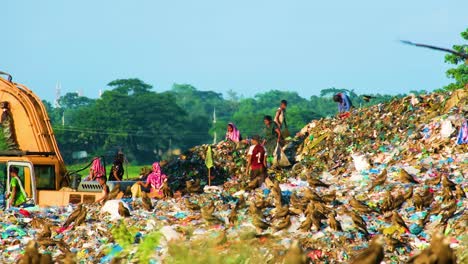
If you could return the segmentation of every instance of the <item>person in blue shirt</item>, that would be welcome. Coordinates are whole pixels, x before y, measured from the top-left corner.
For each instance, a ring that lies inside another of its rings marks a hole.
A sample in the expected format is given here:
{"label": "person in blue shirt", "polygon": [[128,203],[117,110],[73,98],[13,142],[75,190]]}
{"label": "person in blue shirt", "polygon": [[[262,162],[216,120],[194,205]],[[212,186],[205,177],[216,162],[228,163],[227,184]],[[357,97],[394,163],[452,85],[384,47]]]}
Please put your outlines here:
{"label": "person in blue shirt", "polygon": [[349,112],[350,110],[353,106],[350,99],[347,94],[342,93],[338,93],[333,96],[333,100],[338,103],[338,110],[340,114],[343,113]]}

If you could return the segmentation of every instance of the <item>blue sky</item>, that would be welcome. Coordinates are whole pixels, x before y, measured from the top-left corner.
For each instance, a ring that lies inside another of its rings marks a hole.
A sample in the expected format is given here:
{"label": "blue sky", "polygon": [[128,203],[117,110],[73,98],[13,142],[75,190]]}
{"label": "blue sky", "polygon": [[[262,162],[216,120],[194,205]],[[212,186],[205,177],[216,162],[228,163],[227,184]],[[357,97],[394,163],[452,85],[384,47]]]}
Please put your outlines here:
{"label": "blue sky", "polygon": [[407,0],[381,1],[274,1],[239,0],[235,1],[203,0],[192,1],[120,0],[79,1],[47,0],[10,0],[3,3],[0,19],[2,30],[0,69],[11,73],[16,81],[27,85],[42,98],[53,101],[57,80],[62,84],[62,93],[78,91],[89,97],[97,97],[99,89],[106,89],[106,84],[114,79],[137,77],[154,86],[156,91],[168,90],[175,83],[189,83],[202,90],[213,90],[224,93],[230,89],[247,96],[272,89],[296,91],[306,97],[316,94],[322,89],[332,87],[354,89],[359,93],[398,93],[422,89],[431,90],[449,83],[444,71],[450,67],[443,62],[444,53],[402,45],[397,40],[404,39],[448,47],[462,43],[459,33],[468,27],[468,1]]}

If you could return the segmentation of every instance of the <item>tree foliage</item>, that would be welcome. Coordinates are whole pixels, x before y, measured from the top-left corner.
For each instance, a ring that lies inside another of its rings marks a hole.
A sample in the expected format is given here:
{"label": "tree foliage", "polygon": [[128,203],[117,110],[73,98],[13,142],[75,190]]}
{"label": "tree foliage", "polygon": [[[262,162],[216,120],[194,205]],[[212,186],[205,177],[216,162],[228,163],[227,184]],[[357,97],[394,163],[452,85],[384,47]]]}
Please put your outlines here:
{"label": "tree foliage", "polygon": [[[199,90],[188,84],[174,84],[171,90],[159,93],[152,91],[152,86],[138,79],[118,79],[107,84],[111,89],[103,93],[100,99],[92,99],[80,96],[75,93],[68,93],[59,99],[60,108],[54,108],[50,103],[44,102],[51,118],[62,153],[68,163],[73,162],[71,154],[75,151],[86,151],[92,155],[104,155],[111,159],[115,152],[122,148],[130,162],[147,164],[165,157],[170,149],[179,148],[183,150],[199,144],[211,143],[216,133],[218,141],[223,139],[229,122],[235,123],[244,137],[260,134],[263,127],[263,116],[274,115],[282,99],[288,100],[287,116],[289,129],[293,133],[298,132],[302,127],[312,120],[336,114],[336,103],[330,98],[334,92],[347,92],[356,106],[373,104],[390,100],[394,97],[387,95],[374,95],[374,99],[368,103],[351,90],[331,88],[323,90],[320,96],[313,96],[308,99],[302,97],[296,92],[274,90],[256,95],[252,98],[242,98],[233,91],[228,92],[226,100],[221,93]],[[213,121],[216,114],[216,122]]]}
{"label": "tree foliage", "polygon": [[[468,59],[466,61],[462,58],[453,54],[447,54],[445,57],[445,62],[452,64],[457,66],[446,71],[446,73],[448,78],[452,79],[455,81],[444,88],[447,90],[454,90],[458,89],[463,88],[468,84]],[[461,45],[454,45],[453,48],[456,51],[463,53],[468,54],[468,44],[463,44]],[[466,41],[468,41],[468,28],[463,32],[461,33],[461,37]]]}

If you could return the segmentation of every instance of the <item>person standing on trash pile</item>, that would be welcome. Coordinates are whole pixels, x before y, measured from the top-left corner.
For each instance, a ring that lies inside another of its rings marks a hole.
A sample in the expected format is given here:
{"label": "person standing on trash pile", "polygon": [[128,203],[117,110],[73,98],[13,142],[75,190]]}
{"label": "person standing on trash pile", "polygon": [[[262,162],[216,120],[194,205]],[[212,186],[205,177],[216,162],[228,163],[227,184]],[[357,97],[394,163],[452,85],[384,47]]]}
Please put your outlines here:
{"label": "person standing on trash pile", "polygon": [[248,154],[248,168],[250,172],[250,180],[254,180],[255,178],[259,178],[259,186],[265,180],[266,172],[266,167],[267,163],[266,161],[267,151],[264,146],[260,145],[260,138],[258,135],[254,135],[251,140],[252,145],[249,149]]}
{"label": "person standing on trash pile", "polygon": [[123,179],[124,171],[123,164],[124,160],[124,156],[122,152],[119,151],[115,158],[112,166],[110,171],[108,180],[111,181],[122,181]]}
{"label": "person standing on trash pile", "polygon": [[167,177],[166,175],[162,173],[159,162],[154,162],[152,166],[152,171],[148,176],[146,182],[139,181],[137,184],[143,187],[141,191],[149,192],[151,197],[162,197],[163,195],[162,190],[163,184],[167,181]]}
{"label": "person standing on trash pile", "polygon": [[277,110],[274,119],[274,121],[280,130],[282,135],[283,139],[285,139],[290,136],[287,124],[286,117],[286,109],[288,104],[286,100],[282,100],[280,104],[280,106]]}
{"label": "person standing on trash pile", "polygon": [[226,140],[227,141],[231,141],[235,143],[237,143],[241,141],[242,139],[240,132],[236,126],[235,126],[232,122],[227,125]]}
{"label": "person standing on trash pile", "polygon": [[342,117],[346,117],[350,115],[345,113],[347,113],[350,111],[353,106],[349,97],[349,96],[344,93],[338,93],[333,96],[333,101],[337,102],[338,104],[338,108],[339,116]]}
{"label": "person standing on trash pile", "polygon": [[108,186],[107,185],[107,180],[104,174],[100,176],[96,177],[96,179],[102,188],[103,189],[102,193],[102,197],[95,202],[98,203],[103,204],[107,199],[110,191]]}
{"label": "person standing on trash pile", "polygon": [[265,123],[264,132],[264,137],[263,144],[261,145],[265,146],[267,152],[269,156],[267,160],[270,164],[273,160],[273,154],[277,144],[279,144],[281,140],[281,132],[276,123],[274,122],[273,121],[271,116],[268,115],[264,117],[264,125]]}
{"label": "person standing on trash pile", "polygon": [[10,191],[7,195],[8,202],[10,207],[17,207],[25,203],[26,201],[26,197],[27,197],[23,187],[20,179],[18,175],[19,171],[18,167],[10,167],[10,174],[11,178],[10,183]]}
{"label": "person standing on trash pile", "polygon": [[90,174],[83,180],[86,181],[94,181],[99,177],[105,176],[105,170],[104,166],[103,166],[100,158],[95,158],[93,161],[93,162],[90,169]]}

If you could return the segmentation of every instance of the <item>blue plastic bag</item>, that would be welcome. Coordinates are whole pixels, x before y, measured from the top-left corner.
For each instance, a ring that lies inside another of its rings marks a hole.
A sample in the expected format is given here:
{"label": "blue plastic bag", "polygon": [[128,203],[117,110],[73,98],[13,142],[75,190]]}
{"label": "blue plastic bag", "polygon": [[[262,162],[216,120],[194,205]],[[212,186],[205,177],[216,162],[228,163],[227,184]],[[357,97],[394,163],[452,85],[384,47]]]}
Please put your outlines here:
{"label": "blue plastic bag", "polygon": [[464,120],[460,129],[457,139],[457,144],[461,145],[462,144],[468,144],[468,127],[467,120]]}

